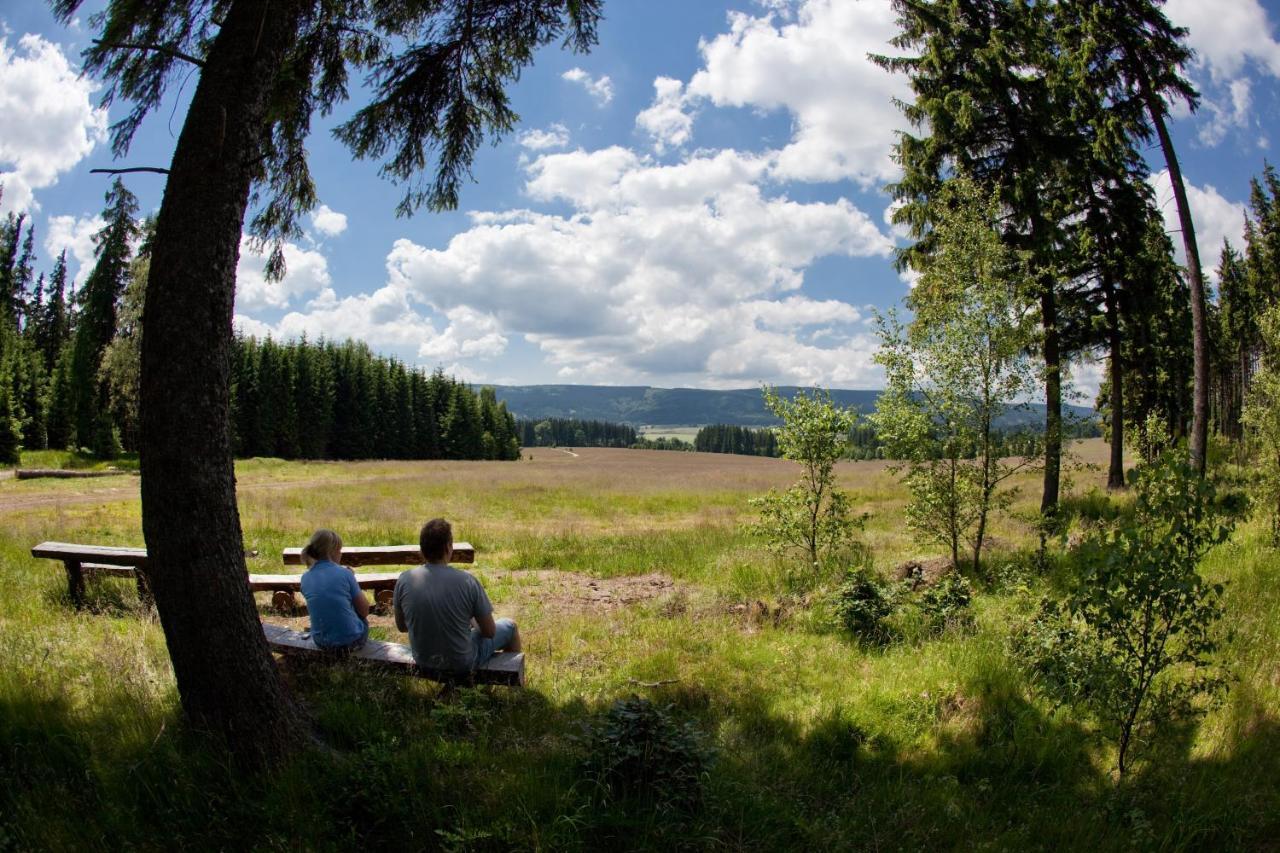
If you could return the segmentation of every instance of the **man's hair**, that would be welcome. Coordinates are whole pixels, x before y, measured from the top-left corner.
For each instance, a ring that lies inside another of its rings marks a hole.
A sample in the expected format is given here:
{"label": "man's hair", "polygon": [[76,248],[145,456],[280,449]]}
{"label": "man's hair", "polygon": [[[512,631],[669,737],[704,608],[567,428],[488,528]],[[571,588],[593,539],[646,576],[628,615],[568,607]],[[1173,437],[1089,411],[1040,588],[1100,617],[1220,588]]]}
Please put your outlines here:
{"label": "man's hair", "polygon": [[419,540],[421,553],[426,561],[434,561],[444,558],[452,542],[452,531],[450,523],[441,517],[429,521],[421,528]]}

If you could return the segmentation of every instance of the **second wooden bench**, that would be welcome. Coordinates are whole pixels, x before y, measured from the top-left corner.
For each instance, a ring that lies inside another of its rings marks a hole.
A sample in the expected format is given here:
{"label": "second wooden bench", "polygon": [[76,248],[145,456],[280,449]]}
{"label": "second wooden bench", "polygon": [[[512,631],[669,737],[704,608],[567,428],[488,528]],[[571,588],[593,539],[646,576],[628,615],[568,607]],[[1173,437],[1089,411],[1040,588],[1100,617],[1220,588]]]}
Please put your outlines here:
{"label": "second wooden bench", "polygon": [[[31,556],[62,561],[66,572],[70,597],[77,608],[83,604],[86,578],[97,575],[133,578],[137,584],[140,597],[146,600],[150,597],[145,575],[148,559],[145,548],[89,545],[48,541],[31,548]],[[418,547],[413,545],[355,546],[343,549],[343,564],[353,566],[415,565],[424,562]],[[252,574],[248,576],[251,591],[271,591],[273,605],[282,610],[295,611],[301,608],[295,594],[300,591],[302,574],[283,574]],[[394,572],[356,573],[360,588],[374,591],[375,602],[384,606],[389,603],[399,572]],[[454,547],[453,563],[474,563],[475,549],[467,542],[457,542]],[[302,565],[301,548],[287,548],[282,558],[286,565]]]}

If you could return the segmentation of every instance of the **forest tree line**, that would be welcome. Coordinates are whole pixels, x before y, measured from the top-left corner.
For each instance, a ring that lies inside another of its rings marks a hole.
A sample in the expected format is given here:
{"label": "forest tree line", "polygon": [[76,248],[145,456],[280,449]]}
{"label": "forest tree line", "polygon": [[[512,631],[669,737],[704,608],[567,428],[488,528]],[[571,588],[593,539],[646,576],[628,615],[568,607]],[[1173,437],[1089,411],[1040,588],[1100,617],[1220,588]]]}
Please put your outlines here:
{"label": "forest tree line", "polygon": [[629,425],[594,419],[588,420],[569,418],[550,418],[540,419],[516,418],[516,430],[523,447],[601,447],[626,448],[631,446],[637,441],[638,435],[636,429]]}
{"label": "forest tree line", "polygon": [[[0,228],[0,462],[16,464],[20,449],[84,449],[102,460],[139,448],[138,388],[142,302],[149,260],[151,224],[138,221],[136,200],[118,179],[108,193],[103,228],[95,237],[96,261],[79,288],[69,281],[65,250],[47,274],[34,274],[34,227],[23,214],[9,214]],[[373,353],[365,343],[296,340],[287,342],[236,336],[231,351],[231,427],[235,455],[314,459],[518,459],[520,442],[514,418],[488,387],[478,392],[438,371],[431,373]]]}

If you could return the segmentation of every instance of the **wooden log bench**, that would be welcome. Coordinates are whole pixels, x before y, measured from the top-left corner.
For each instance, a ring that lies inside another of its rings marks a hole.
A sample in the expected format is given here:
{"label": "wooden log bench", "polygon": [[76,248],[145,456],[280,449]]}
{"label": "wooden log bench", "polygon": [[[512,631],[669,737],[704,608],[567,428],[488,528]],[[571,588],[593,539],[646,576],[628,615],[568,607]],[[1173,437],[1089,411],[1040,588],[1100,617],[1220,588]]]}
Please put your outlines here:
{"label": "wooden log bench", "polygon": [[408,646],[396,643],[368,640],[361,650],[343,653],[321,649],[314,644],[309,635],[278,625],[263,623],[264,635],[272,651],[286,655],[323,660],[328,659],[346,658],[385,669],[448,683],[471,683],[523,687],[525,683],[525,669],[524,654],[517,652],[502,652],[495,654],[491,660],[471,674],[471,678],[461,678],[456,674],[423,669],[416,665]]}
{"label": "wooden log bench", "polygon": [[[88,545],[49,541],[31,548],[31,556],[62,561],[66,571],[70,596],[77,609],[83,605],[86,579],[95,575],[134,578],[142,601],[149,601],[151,596],[146,579],[147,553],[144,548]],[[343,563],[355,567],[369,565],[415,565],[423,562],[419,548],[412,545],[390,546],[354,546],[343,549]],[[250,591],[270,591],[274,607],[285,612],[300,612],[301,606],[296,594],[300,591],[302,574],[249,574]],[[399,572],[356,573],[357,582],[362,589],[373,590],[376,605],[388,607]],[[474,563],[475,549],[468,543],[460,542],[455,545],[453,562]],[[282,559],[287,566],[303,564],[300,548],[286,548]]]}
{"label": "wooden log bench", "polygon": [[[425,562],[418,545],[390,545],[386,546],[349,546],[342,549],[342,563],[353,568],[365,566],[418,565]],[[303,609],[296,595],[300,590],[301,574],[251,575],[251,590],[271,590],[273,606],[283,612],[301,613]],[[400,572],[367,573],[357,572],[356,577],[360,588],[374,591],[374,605],[384,610],[390,607],[395,585]],[[475,548],[467,542],[456,542],[451,563],[475,563]],[[303,565],[302,548],[294,547],[283,550],[284,565]]]}
{"label": "wooden log bench", "polygon": [[30,549],[33,557],[57,560],[63,562],[67,577],[69,594],[74,605],[79,608],[84,604],[85,578],[97,575],[134,578],[140,598],[145,602],[150,600],[150,593],[145,574],[148,553],[142,548],[107,546],[96,546],[57,542],[43,542]]}

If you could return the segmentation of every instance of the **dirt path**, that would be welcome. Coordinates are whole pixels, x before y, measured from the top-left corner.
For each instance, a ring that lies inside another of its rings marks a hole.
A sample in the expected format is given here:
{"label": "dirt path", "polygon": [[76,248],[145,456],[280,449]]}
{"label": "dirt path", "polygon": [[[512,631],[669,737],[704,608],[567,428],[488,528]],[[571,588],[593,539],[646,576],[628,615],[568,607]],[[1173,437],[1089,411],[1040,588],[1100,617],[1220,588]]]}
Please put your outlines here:
{"label": "dirt path", "polygon": [[[550,570],[510,570],[494,568],[470,569],[481,578],[494,598],[497,615],[519,620],[534,610],[544,615],[573,616],[588,614],[605,614],[640,604],[656,601],[678,609],[689,590],[688,586],[660,573],[610,578],[597,578],[574,572]],[[270,610],[264,610],[263,619],[300,630],[309,624],[308,616],[283,617]],[[370,615],[370,625],[387,629],[397,635],[392,615]],[[267,597],[259,596],[260,602],[265,602]]]}

